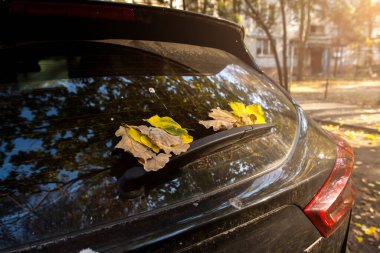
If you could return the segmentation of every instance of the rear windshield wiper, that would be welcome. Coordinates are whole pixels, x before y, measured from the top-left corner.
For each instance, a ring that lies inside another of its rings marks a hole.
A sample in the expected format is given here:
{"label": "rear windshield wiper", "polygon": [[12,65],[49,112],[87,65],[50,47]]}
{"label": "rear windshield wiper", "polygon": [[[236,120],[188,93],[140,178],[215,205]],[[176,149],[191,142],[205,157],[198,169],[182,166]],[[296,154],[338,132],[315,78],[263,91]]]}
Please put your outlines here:
{"label": "rear windshield wiper", "polygon": [[251,125],[234,128],[213,134],[209,136],[196,140],[190,144],[190,148],[186,152],[172,158],[164,168],[156,172],[146,172],[142,166],[135,166],[128,168],[118,180],[118,187],[121,194],[127,197],[132,197],[136,194],[140,195],[141,193],[139,189],[144,185],[148,185],[152,183],[156,185],[166,181],[176,175],[179,170],[174,170],[172,169],[181,167],[193,161],[197,158],[210,154],[216,151],[241,141],[247,140],[247,139],[261,136],[269,132],[274,128],[274,124],[261,124],[257,125]]}
{"label": "rear windshield wiper", "polygon": [[190,148],[185,152],[179,155],[174,157],[169,161],[168,165],[172,166],[174,165],[178,166],[182,166],[189,162],[189,160],[193,160],[200,155],[205,155],[205,153],[209,154],[227,146],[231,145],[237,142],[242,141],[249,138],[257,137],[269,132],[274,126],[273,124],[262,124],[258,125],[251,125],[234,128],[216,133],[197,140],[190,144]]}

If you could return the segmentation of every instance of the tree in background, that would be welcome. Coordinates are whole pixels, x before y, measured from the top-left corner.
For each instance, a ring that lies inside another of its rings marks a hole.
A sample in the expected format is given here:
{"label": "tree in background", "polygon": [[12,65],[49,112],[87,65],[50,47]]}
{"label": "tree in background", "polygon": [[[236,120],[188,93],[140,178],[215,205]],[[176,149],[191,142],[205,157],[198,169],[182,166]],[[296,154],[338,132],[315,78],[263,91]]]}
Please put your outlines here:
{"label": "tree in background", "polygon": [[373,55],[372,57],[373,34],[373,30],[375,27],[377,18],[380,16],[380,2],[377,2],[369,0],[361,0],[357,7],[356,24],[361,27],[366,27],[362,31],[365,38],[366,45],[369,50],[368,51],[365,57],[365,65],[369,68],[369,72],[372,73],[372,61]]}
{"label": "tree in background", "polygon": [[304,73],[304,63],[306,47],[306,44],[308,40],[310,31],[311,16],[313,0],[298,0],[296,1],[289,1],[289,6],[292,12],[294,13],[299,26],[298,31],[297,54],[297,62],[296,79],[299,81],[303,79]]}
{"label": "tree in background", "polygon": [[285,10],[286,8],[286,4],[285,0],[280,0],[280,5],[282,22],[283,38],[282,36],[283,42],[283,51],[282,49],[283,57],[283,66],[284,76],[283,85],[286,90],[289,90],[288,83],[288,76],[287,57],[287,29],[286,14]]}
{"label": "tree in background", "polygon": [[274,56],[275,61],[277,69],[278,77],[280,85],[284,85],[282,72],[281,65],[278,55],[276,44],[276,40],[272,34],[272,28],[275,22],[276,12],[276,8],[275,4],[268,4],[262,3],[260,7],[258,1],[244,0],[248,8],[246,14],[252,18],[256,23],[265,33],[270,43],[271,49]]}

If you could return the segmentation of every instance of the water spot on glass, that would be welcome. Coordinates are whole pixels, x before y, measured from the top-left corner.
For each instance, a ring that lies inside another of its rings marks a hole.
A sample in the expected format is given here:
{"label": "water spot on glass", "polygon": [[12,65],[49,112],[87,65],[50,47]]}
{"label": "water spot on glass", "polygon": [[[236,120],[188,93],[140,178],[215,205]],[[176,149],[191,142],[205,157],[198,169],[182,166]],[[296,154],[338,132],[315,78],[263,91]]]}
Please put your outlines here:
{"label": "water spot on glass", "polygon": [[230,205],[237,209],[241,209],[243,205],[242,201],[236,198],[233,198],[229,199],[229,201]]}

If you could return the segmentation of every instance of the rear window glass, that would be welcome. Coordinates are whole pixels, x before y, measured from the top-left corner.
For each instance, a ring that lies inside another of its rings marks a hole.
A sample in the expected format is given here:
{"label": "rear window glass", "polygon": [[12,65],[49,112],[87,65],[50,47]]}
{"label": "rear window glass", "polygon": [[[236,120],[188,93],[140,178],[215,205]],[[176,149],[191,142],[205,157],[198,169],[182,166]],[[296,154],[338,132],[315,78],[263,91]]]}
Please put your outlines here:
{"label": "rear window glass", "polygon": [[[283,161],[290,149],[296,132],[296,118],[293,106],[277,88],[258,73],[230,54],[216,49],[159,42],[108,40],[100,41],[34,43],[3,49],[0,54],[0,115],[1,119],[0,146],[0,248],[5,248],[87,228],[107,222],[136,215],[186,200],[234,183],[274,167]],[[144,125],[146,119],[157,114],[171,117],[187,130],[195,140],[216,133],[199,124],[198,120],[208,120],[210,110],[217,107],[228,110],[230,102],[261,105],[268,123],[274,124],[274,129],[268,134],[234,145],[204,156],[180,168],[170,177],[158,177],[137,190],[137,197],[130,199],[121,197],[116,186],[117,179],[126,169],[139,164],[132,158],[123,158],[113,149],[120,139],[114,135],[120,124]]]}

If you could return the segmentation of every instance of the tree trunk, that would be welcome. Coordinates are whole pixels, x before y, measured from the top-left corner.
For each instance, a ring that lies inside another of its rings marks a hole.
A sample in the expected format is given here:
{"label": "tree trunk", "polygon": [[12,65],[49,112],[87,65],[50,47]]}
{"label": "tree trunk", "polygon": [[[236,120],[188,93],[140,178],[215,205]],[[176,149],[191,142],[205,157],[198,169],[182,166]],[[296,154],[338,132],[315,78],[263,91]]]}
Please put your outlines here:
{"label": "tree trunk", "polygon": [[204,0],[204,2],[202,12],[204,14],[206,14],[207,10],[208,0]]}
{"label": "tree trunk", "polygon": [[186,10],[186,1],[184,0],[182,0],[183,8],[183,10]]}
{"label": "tree trunk", "polygon": [[299,1],[301,2],[300,15],[299,26],[300,24],[299,31],[298,41],[297,68],[297,80],[300,81],[303,79],[303,65],[304,53],[303,40],[305,21],[305,7],[304,0]]}
{"label": "tree trunk", "polygon": [[333,76],[336,77],[337,75],[338,62],[338,58],[339,52],[338,54],[339,48],[340,47],[334,47],[334,54],[335,52],[334,61],[334,67]]}
{"label": "tree trunk", "polygon": [[281,67],[277,52],[275,39],[273,37],[268,27],[269,26],[266,26],[259,13],[252,5],[249,1],[250,0],[244,0],[251,12],[247,14],[258,24],[258,25],[266,34],[270,43],[271,49],[274,55],[275,61],[278,74],[279,83],[283,86],[283,80]]}
{"label": "tree trunk", "polygon": [[297,68],[297,80],[301,81],[302,79],[303,81],[304,64],[306,45],[308,39],[310,26],[311,18],[311,0],[307,0],[307,4],[305,6],[305,1],[301,0],[300,19],[300,23],[299,36],[298,47]]}
{"label": "tree trunk", "polygon": [[289,91],[288,84],[288,79],[287,60],[287,26],[285,12],[285,4],[284,0],[280,0],[281,12],[282,18],[283,36],[283,51],[282,49],[283,57],[283,85],[286,90]]}

